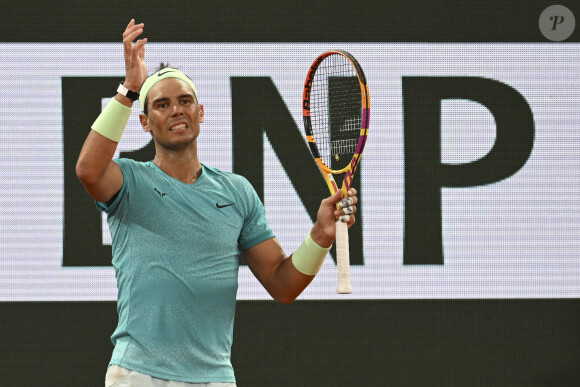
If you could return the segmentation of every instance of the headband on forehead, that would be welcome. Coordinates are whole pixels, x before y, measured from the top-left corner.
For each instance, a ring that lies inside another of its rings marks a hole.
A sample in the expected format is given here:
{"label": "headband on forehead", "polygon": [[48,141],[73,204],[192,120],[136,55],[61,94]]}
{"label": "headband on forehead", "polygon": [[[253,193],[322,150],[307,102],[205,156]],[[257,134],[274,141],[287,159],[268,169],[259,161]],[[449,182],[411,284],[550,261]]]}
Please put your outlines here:
{"label": "headband on forehead", "polygon": [[148,94],[151,88],[157,83],[162,80],[169,78],[175,78],[179,79],[183,81],[191,87],[197,100],[197,94],[196,89],[192,81],[189,77],[179,70],[172,68],[167,67],[160,70],[154,74],[148,77],[142,86],[139,92],[139,101],[141,105],[141,109],[145,111],[145,102]]}

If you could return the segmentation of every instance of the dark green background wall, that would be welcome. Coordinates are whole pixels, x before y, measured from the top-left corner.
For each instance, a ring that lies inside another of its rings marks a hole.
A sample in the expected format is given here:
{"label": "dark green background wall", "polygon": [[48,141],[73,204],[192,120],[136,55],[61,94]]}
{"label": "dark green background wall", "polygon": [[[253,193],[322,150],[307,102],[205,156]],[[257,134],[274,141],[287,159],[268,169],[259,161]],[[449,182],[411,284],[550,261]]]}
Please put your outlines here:
{"label": "dark green background wall", "polygon": [[[580,381],[580,328],[580,302],[576,300],[418,300],[414,301],[300,301],[290,305],[282,305],[267,301],[238,303],[234,336],[233,359],[239,386],[578,386]],[[56,302],[52,303],[0,303],[0,324],[1,355],[0,386],[103,386],[105,371],[112,349],[109,337],[116,325],[116,308],[113,302]]]}

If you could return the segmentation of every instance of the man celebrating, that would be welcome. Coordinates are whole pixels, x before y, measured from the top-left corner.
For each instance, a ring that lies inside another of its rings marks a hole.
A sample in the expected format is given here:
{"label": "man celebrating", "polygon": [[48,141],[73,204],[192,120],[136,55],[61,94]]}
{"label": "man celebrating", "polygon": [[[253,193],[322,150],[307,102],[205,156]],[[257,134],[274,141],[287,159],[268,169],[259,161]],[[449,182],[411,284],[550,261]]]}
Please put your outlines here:
{"label": "man celebrating", "polygon": [[[106,386],[235,386],[234,372],[230,361],[240,250],[244,254],[250,270],[274,299],[289,304],[306,288],[320,268],[335,238],[335,221],[340,218],[351,226],[354,222],[356,191],[352,189],[336,210],[340,192],[322,201],[313,227],[303,243],[290,257],[286,256],[267,223],[263,206],[253,188],[245,178],[201,164],[197,154],[197,139],[205,117],[193,81],[179,70],[165,67],[148,77],[144,57],[147,38],[134,41],[142,34],[144,25],[131,20],[123,35],[126,75],[115,96],[94,123],[79,156],[76,170],[79,178],[99,209],[107,213],[113,241],[113,261],[118,287],[118,326],[111,338],[115,346],[106,378]],[[143,129],[153,136],[156,154],[152,161],[143,163],[128,159],[112,159],[129,117],[133,103],[138,98],[144,111],[139,117]]]}

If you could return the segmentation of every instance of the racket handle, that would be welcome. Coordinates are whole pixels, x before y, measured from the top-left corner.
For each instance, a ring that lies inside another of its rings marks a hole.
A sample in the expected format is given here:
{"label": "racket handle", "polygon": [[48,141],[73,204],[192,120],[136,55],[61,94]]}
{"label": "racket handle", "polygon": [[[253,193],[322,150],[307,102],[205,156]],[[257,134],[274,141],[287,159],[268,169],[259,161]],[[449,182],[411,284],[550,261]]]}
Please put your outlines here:
{"label": "racket handle", "polygon": [[338,277],[337,294],[348,294],[352,293],[352,289],[350,281],[350,266],[349,251],[348,228],[346,223],[339,221],[336,224],[336,241],[337,263]]}

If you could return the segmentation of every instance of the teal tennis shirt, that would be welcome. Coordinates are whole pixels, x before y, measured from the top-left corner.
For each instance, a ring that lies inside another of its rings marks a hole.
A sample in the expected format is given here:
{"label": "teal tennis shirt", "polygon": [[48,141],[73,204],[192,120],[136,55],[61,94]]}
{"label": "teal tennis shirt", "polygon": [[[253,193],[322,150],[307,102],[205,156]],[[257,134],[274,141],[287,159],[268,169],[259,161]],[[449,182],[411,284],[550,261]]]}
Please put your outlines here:
{"label": "teal tennis shirt", "polygon": [[118,325],[112,336],[114,350],[110,364],[114,364],[158,378],[192,383],[235,382],[234,371],[230,361],[240,252],[275,236],[266,221],[264,208],[254,189],[245,178],[203,165],[201,176],[192,184],[186,184],[167,175],[152,162],[138,162],[128,159],[116,159],[125,180],[117,197],[109,204],[97,202],[97,208],[107,213],[112,240],[113,262],[118,288]]}

